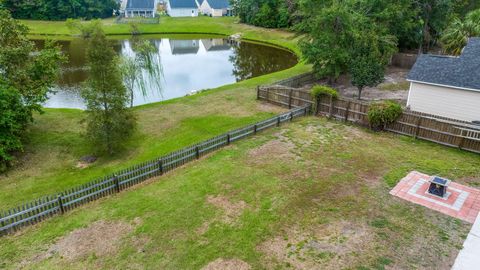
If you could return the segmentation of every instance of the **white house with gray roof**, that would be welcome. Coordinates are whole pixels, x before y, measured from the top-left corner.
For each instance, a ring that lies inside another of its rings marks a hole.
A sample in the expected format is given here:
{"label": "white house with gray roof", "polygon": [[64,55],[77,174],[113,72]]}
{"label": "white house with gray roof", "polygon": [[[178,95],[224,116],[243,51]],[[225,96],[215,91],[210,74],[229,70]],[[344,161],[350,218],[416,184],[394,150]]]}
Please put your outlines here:
{"label": "white house with gray roof", "polygon": [[198,15],[198,9],[200,5],[200,3],[195,0],[168,0],[166,6],[167,14],[172,17],[197,17]]}
{"label": "white house with gray roof", "polygon": [[407,105],[411,110],[471,122],[476,121],[480,121],[480,38],[470,38],[467,45],[459,57],[432,55],[420,55],[407,78],[410,83],[410,87]]}
{"label": "white house with gray roof", "polygon": [[229,0],[200,0],[203,1],[200,5],[200,12],[205,15],[207,15],[213,17],[230,16],[232,15],[231,8]]}
{"label": "white house with gray roof", "polygon": [[154,18],[156,15],[157,0],[127,0],[124,12],[126,18],[139,17]]}

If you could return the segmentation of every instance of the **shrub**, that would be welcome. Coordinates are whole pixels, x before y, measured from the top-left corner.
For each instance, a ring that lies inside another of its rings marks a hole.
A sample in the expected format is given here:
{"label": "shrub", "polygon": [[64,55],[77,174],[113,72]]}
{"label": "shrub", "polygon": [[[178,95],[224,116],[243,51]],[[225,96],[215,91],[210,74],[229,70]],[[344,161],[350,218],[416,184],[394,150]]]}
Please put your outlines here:
{"label": "shrub", "polygon": [[403,111],[401,106],[399,103],[392,101],[385,101],[383,102],[375,103],[370,106],[368,113],[368,118],[370,125],[373,129],[380,129],[385,128],[388,124],[392,123],[398,119],[401,115]]}
{"label": "shrub", "polygon": [[22,102],[22,97],[16,90],[7,86],[0,82],[0,158],[0,172],[5,171],[11,164],[14,159],[13,153],[18,152],[23,150],[21,138],[28,123],[32,120],[29,111]]}
{"label": "shrub", "polygon": [[313,87],[311,93],[313,98],[316,99],[321,98],[319,97],[326,96],[331,97],[335,99],[338,98],[339,95],[337,90],[329,87],[327,86],[319,85],[317,85]]}

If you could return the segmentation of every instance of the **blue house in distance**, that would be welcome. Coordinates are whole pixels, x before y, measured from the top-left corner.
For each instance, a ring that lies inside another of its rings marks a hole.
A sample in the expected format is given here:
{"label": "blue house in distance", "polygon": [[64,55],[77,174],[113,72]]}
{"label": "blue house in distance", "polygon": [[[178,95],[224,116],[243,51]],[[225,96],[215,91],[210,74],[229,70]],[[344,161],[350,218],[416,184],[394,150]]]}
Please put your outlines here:
{"label": "blue house in distance", "polygon": [[127,0],[127,3],[125,9],[125,18],[141,17],[150,18],[154,18],[156,15],[157,0]]}

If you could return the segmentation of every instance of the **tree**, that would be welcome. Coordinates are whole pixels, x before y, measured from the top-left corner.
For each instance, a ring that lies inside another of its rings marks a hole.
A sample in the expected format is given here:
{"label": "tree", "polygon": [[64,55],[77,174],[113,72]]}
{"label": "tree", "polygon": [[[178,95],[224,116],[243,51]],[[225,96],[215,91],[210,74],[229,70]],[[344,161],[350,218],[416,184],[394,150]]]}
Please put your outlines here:
{"label": "tree", "polygon": [[292,22],[291,18],[291,14],[293,14],[296,7],[292,0],[232,0],[233,11],[239,16],[241,22],[258,26],[273,28],[283,28],[291,26]]}
{"label": "tree", "polygon": [[32,121],[32,116],[27,108],[23,104],[21,95],[19,94],[17,90],[3,83],[0,83],[0,172],[5,171],[14,159],[13,153],[18,152],[23,150],[22,140],[21,142],[22,134],[30,121]]}
{"label": "tree", "polygon": [[445,52],[455,55],[459,55],[467,43],[469,38],[480,35],[480,9],[478,9],[468,13],[463,21],[457,18],[455,18],[445,31],[441,39],[442,44]]}
{"label": "tree", "polygon": [[135,87],[138,87],[144,96],[147,96],[147,88],[159,91],[157,92],[162,93],[162,86],[163,70],[159,56],[156,52],[156,47],[149,42],[150,41],[133,39],[133,43],[132,48],[135,54],[134,56],[123,56],[121,59],[120,68],[122,75],[124,84],[130,96],[130,107],[133,107],[133,103]]}
{"label": "tree", "polygon": [[299,30],[307,33],[306,37],[300,43],[300,47],[307,62],[311,63],[316,74],[320,77],[328,76],[330,84],[340,76],[340,75],[348,70],[348,66],[351,46],[354,34],[354,16],[345,6],[338,2],[334,2],[331,6],[322,8],[309,16],[308,20],[298,27]]}
{"label": "tree", "polygon": [[396,46],[397,42],[395,37],[387,33],[386,29],[376,25],[366,22],[362,23],[363,27],[356,33],[351,52],[351,60],[349,64],[349,68],[352,84],[358,88],[358,99],[361,99],[362,90],[366,87],[372,87],[376,86],[384,80],[385,70],[390,58],[396,50]]}
{"label": "tree", "polygon": [[12,13],[13,17],[19,19],[52,20],[64,20],[68,18],[80,18],[89,20],[95,18],[104,18],[111,17],[113,13],[113,10],[117,10],[119,6],[119,2],[115,0],[34,0],[3,0],[3,6]]}
{"label": "tree", "polygon": [[86,103],[87,109],[87,136],[98,148],[99,152],[104,153],[112,154],[120,148],[123,142],[132,135],[136,125],[133,113],[126,108],[129,101],[129,95],[122,81],[122,76],[119,67],[119,59],[113,49],[112,45],[107,39],[102,29],[98,27],[93,32],[90,38],[87,53],[87,57],[89,69],[89,77],[83,90],[82,95]]}
{"label": "tree", "polygon": [[0,169],[10,166],[13,159],[13,152],[17,152],[22,150],[21,138],[28,123],[33,122],[33,112],[42,112],[41,106],[46,100],[51,87],[58,77],[60,63],[65,59],[58,48],[51,42],[47,42],[45,49],[38,51],[34,49],[34,44],[27,38],[28,28],[12,18],[8,11],[0,10],[0,108]]}

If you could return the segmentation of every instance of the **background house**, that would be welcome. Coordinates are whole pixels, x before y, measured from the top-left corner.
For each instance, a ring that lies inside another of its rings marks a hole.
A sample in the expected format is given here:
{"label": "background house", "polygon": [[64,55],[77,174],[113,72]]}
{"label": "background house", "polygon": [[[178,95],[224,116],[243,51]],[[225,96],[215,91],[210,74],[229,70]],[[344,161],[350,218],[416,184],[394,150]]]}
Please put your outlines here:
{"label": "background house", "polygon": [[126,18],[139,17],[143,17],[152,18],[156,16],[156,12],[157,2],[156,0],[127,0],[127,1],[124,13]]}
{"label": "background house", "polygon": [[200,5],[200,11],[202,14],[214,17],[229,16],[231,15],[231,9],[230,5],[229,0],[203,0]]}
{"label": "background house", "polygon": [[467,121],[480,121],[480,38],[471,38],[460,57],[456,57],[429,55],[421,55],[417,60],[407,78],[411,82],[407,105],[411,110],[421,112]]}
{"label": "background house", "polygon": [[185,54],[196,54],[199,50],[199,40],[174,40],[170,39],[169,41],[172,54],[174,55]]}
{"label": "background house", "polygon": [[199,4],[196,0],[168,0],[167,5],[167,14],[172,17],[194,17],[198,16],[198,12]]}

